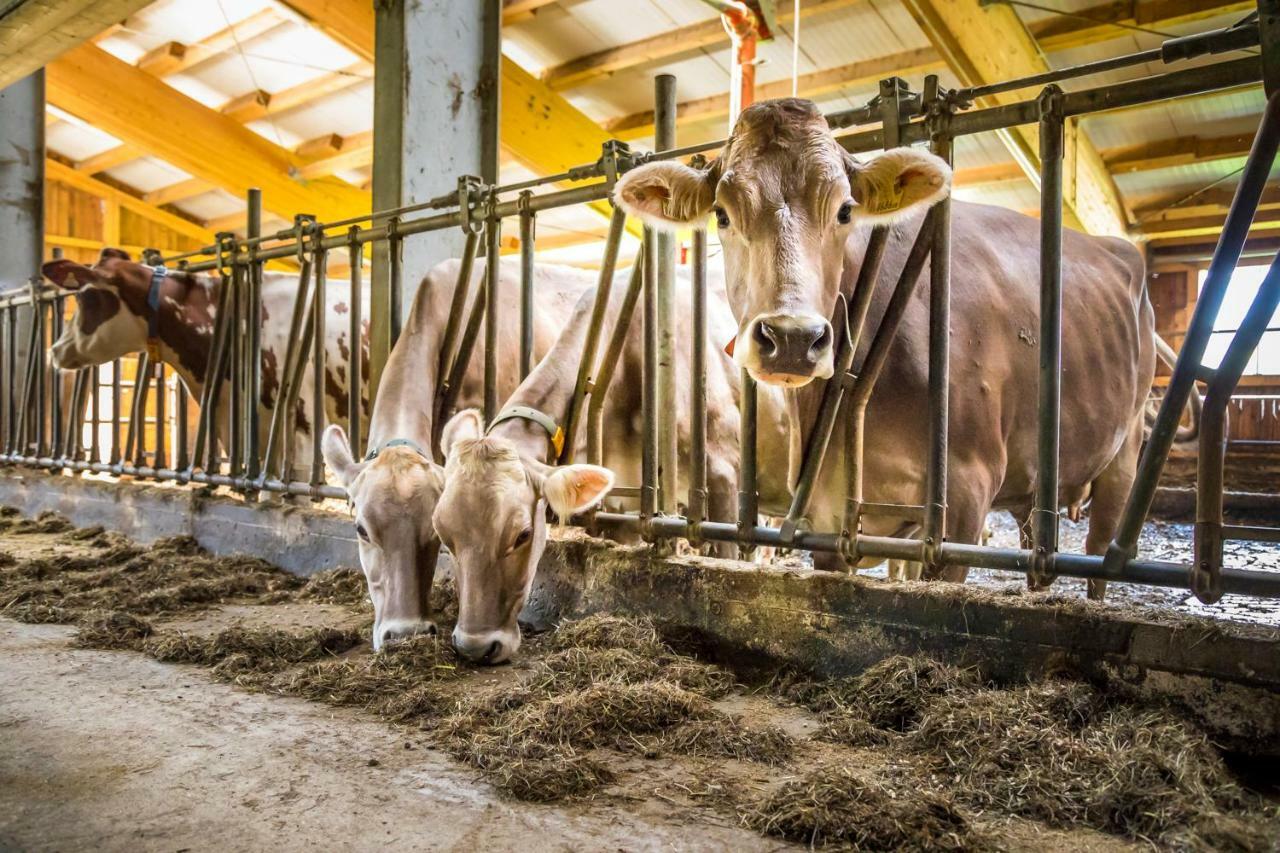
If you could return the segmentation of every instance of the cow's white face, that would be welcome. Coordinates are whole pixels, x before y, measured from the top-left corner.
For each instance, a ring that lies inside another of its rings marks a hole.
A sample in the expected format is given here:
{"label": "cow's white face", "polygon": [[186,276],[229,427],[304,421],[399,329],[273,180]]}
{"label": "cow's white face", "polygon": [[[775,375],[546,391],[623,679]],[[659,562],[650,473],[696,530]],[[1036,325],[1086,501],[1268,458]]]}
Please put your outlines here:
{"label": "cow's white face", "polygon": [[74,370],[104,363],[141,350],[146,346],[147,320],[132,310],[121,291],[135,284],[130,276],[133,271],[123,265],[134,266],[122,252],[109,255],[105,252],[95,267],[89,267],[64,259],[57,260],[44,264],[44,276],[61,288],[76,293],[76,311],[59,338],[51,347],[51,359],[55,367],[65,370]]}
{"label": "cow's white face", "polygon": [[676,162],[651,162],[627,173],[617,182],[614,197],[623,208],[658,228],[703,227],[714,212],[724,253],[729,301],[739,325],[733,358],[760,382],[796,388],[833,373],[834,336],[829,322],[841,278],[846,241],[857,224],[891,222],[942,199],[949,191],[950,169],[942,159],[919,149],[894,149],[863,165],[837,144],[815,104],[799,98],[754,104],[740,115],[721,158],[701,171]]}
{"label": "cow's white face", "polygon": [[430,618],[430,594],[433,582],[435,554],[439,544],[431,518],[443,484],[443,470],[408,447],[386,447],[373,461],[355,462],[346,435],[340,427],[331,424],[323,434],[322,449],[326,463],[346,489],[353,512],[362,568],[367,580],[375,614],[372,639],[375,651],[388,643],[420,634],[434,634],[437,628]]}
{"label": "cow's white face", "polygon": [[483,434],[482,420],[475,410],[466,410],[453,417],[442,432],[442,446],[446,454],[444,490],[435,509],[434,524],[444,544],[453,554],[459,600],[459,617],[452,639],[459,654],[473,662],[495,664],[509,660],[519,649],[521,638],[517,618],[527,599],[547,538],[546,507],[565,519],[594,505],[613,487],[613,472],[595,465],[548,466],[521,456],[511,441]]}

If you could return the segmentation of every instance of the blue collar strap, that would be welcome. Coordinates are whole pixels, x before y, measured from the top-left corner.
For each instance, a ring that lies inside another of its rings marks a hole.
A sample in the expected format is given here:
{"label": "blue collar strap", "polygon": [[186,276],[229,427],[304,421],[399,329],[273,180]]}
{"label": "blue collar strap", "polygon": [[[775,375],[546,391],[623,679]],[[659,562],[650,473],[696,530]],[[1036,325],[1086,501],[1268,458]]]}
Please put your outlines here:
{"label": "blue collar strap", "polygon": [[159,359],[159,312],[161,289],[164,280],[167,276],[167,269],[162,265],[152,267],[152,275],[147,300],[147,304],[150,310],[148,318],[147,341],[147,351],[153,363]]}
{"label": "blue collar strap", "polygon": [[411,440],[402,438],[393,438],[372,447],[367,451],[364,461],[370,461],[376,458],[383,451],[389,448],[398,446],[409,447],[429,462],[432,461],[431,457],[427,454],[419,444]]}

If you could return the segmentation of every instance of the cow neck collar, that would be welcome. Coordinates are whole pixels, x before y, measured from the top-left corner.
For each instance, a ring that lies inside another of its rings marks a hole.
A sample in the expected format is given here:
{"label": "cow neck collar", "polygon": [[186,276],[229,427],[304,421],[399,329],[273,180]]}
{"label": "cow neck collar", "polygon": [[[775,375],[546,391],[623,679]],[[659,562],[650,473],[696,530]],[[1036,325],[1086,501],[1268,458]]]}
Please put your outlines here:
{"label": "cow neck collar", "polygon": [[563,452],[565,437],[564,431],[552,417],[533,407],[516,405],[508,407],[498,414],[488,426],[484,434],[488,435],[500,423],[510,420],[523,420],[531,422],[541,427],[547,434],[548,444],[552,452],[551,459],[553,463],[559,460]]}
{"label": "cow neck collar", "polygon": [[147,303],[149,310],[147,321],[147,352],[153,363],[160,359],[160,347],[159,324],[161,288],[168,272],[165,266],[158,265],[151,268],[152,273],[147,298]]}
{"label": "cow neck collar", "polygon": [[417,442],[406,438],[392,438],[370,447],[364,458],[365,463],[374,460],[384,451],[393,447],[409,447],[428,462],[432,462],[432,459]]}

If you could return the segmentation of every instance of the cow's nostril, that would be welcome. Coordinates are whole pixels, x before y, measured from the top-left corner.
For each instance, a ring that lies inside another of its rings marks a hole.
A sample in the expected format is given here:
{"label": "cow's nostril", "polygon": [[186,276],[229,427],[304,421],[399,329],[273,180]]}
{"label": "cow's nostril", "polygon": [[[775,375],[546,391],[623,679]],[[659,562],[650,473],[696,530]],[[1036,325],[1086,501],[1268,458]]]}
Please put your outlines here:
{"label": "cow's nostril", "polygon": [[821,331],[816,339],[811,345],[809,349],[810,356],[815,358],[822,355],[831,344],[833,335],[831,326],[828,324],[821,327]]}
{"label": "cow's nostril", "polygon": [[773,329],[765,321],[760,321],[755,324],[752,334],[759,356],[768,357],[775,354],[777,350],[777,337]]}
{"label": "cow's nostril", "polygon": [[502,651],[502,645],[500,641],[494,640],[489,647],[482,659],[486,662],[490,662]]}

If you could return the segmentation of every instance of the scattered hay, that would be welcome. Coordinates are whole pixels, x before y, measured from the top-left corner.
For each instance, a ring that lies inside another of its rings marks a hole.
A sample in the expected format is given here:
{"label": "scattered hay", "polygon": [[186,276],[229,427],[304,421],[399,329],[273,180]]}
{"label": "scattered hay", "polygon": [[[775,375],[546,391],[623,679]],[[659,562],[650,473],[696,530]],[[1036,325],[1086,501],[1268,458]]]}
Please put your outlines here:
{"label": "scattered hay", "polygon": [[58,606],[35,602],[24,602],[0,609],[0,615],[21,622],[31,624],[62,624],[74,621],[74,613]]}
{"label": "scattered hay", "polygon": [[829,716],[853,716],[881,729],[902,732],[914,727],[926,707],[937,697],[956,692],[969,692],[983,686],[975,670],[957,668],[923,656],[897,656],[884,659],[855,677],[795,685],[788,689],[792,697],[815,712]]}
{"label": "scattered hay", "polygon": [[776,726],[747,727],[740,716],[733,716],[726,719],[699,720],[683,724],[666,733],[659,741],[659,748],[681,754],[708,757],[723,757],[776,766],[789,764],[794,758],[796,743],[794,739]]}
{"label": "scattered hay", "polygon": [[284,665],[316,660],[341,654],[363,641],[358,631],[325,627],[307,630],[297,634],[275,629],[252,629],[232,626],[212,636],[199,636],[181,633],[170,633],[150,638],[143,645],[143,651],[162,662],[216,665],[233,656],[240,657],[235,669],[243,673],[249,661],[258,667],[273,671]]}
{"label": "scattered hay", "polygon": [[73,528],[72,523],[62,515],[47,510],[40,513],[33,519],[22,518],[18,510],[10,507],[5,507],[5,511],[0,517],[0,532],[12,535],[27,535],[63,533]]}
{"label": "scattered hay", "polygon": [[106,532],[102,525],[95,525],[90,527],[73,529],[61,535],[58,541],[68,543],[75,543],[86,542],[97,539],[104,536]]}
{"label": "scattered hay", "polygon": [[1244,812],[1254,805],[1204,736],[1168,711],[1112,703],[1085,684],[1050,681],[1013,690],[989,690],[941,699],[927,713],[905,743],[930,758],[937,769],[951,775],[951,787],[974,806],[1035,818],[1053,826],[1088,825],[1118,835],[1138,839],[1169,839],[1188,832],[1214,832],[1225,811]]}
{"label": "scattered hay", "polygon": [[[414,715],[419,718],[439,715],[450,709],[454,703],[443,690],[435,694],[436,702],[428,701],[428,688],[459,677],[456,656],[447,641],[431,636],[418,636],[388,647],[378,654],[329,662],[313,663],[299,670],[284,673],[271,682],[271,690],[331,704],[360,707],[406,721]],[[413,706],[409,706],[405,697],[414,692]]]}
{"label": "scattered hay", "polygon": [[517,799],[535,802],[549,802],[586,795],[611,782],[614,775],[599,762],[568,745],[526,741],[513,745],[500,736],[486,733],[472,735],[454,746],[451,751],[454,757],[482,771],[486,779],[496,788]]}
{"label": "scattered hay", "polygon": [[528,688],[544,693],[583,689],[598,683],[634,684],[661,679],[711,698],[718,698],[728,693],[736,685],[732,674],[720,668],[672,653],[644,657],[624,648],[595,648],[569,647],[553,653],[536,664],[524,683]]}
{"label": "scattered hay", "polygon": [[72,644],[82,648],[109,649],[136,649],[141,647],[143,641],[152,635],[154,629],[150,623],[131,614],[118,611],[111,611],[83,619]]}
{"label": "scattered hay", "polygon": [[940,795],[893,785],[859,776],[845,768],[821,767],[750,801],[742,813],[743,823],[761,833],[814,847],[840,846],[855,850],[879,851],[883,850],[954,851],[980,849],[984,844],[971,831],[968,822],[950,799]]}
{"label": "scattered hay", "polygon": [[668,682],[655,681],[636,684],[597,684],[582,690],[552,696],[540,702],[525,705],[508,714],[502,727],[512,739],[559,743],[580,747],[630,747],[636,744],[635,736],[661,732],[686,721],[711,719],[719,716],[706,699]]}
{"label": "scattered hay", "polygon": [[883,746],[891,742],[893,734],[875,726],[866,720],[848,713],[832,713],[823,716],[815,735],[820,740],[855,748]]}
{"label": "scattered hay", "polygon": [[562,624],[551,637],[552,647],[559,649],[577,648],[584,649],[626,649],[638,654],[658,654],[669,650],[661,641],[651,620],[646,617],[638,618],[628,618],[604,614],[595,614],[579,620]]}
{"label": "scattered hay", "polygon": [[348,568],[338,568],[320,572],[311,576],[297,594],[297,598],[322,603],[357,607],[368,606],[368,594],[365,576],[360,570]]}
{"label": "scattered hay", "polygon": [[0,568],[5,568],[13,566],[18,562],[14,556],[8,552],[0,551]]}

